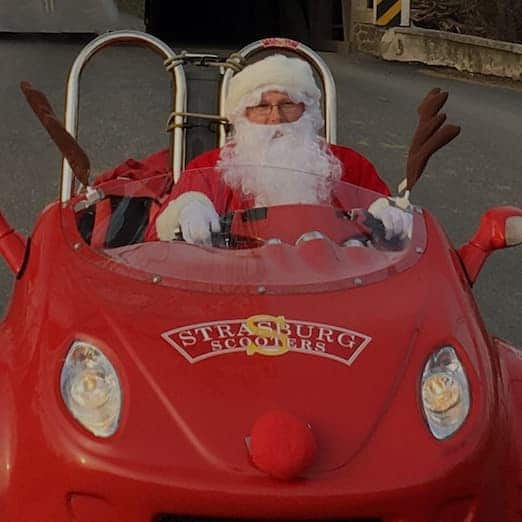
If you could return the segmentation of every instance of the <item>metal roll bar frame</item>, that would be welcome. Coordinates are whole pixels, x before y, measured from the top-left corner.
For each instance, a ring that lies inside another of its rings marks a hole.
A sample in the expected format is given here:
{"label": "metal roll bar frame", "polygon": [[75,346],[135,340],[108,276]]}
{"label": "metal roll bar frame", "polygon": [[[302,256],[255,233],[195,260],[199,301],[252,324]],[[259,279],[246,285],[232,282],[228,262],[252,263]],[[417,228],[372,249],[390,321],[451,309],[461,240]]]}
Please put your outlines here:
{"label": "metal roll bar frame", "polygon": [[[168,124],[168,130],[172,131],[170,146],[170,158],[174,181],[178,181],[185,161],[186,137],[184,121],[187,116],[207,117],[219,121],[218,146],[225,145],[227,134],[225,111],[225,102],[231,80],[234,74],[240,71],[253,56],[269,49],[283,50],[299,56],[307,61],[319,76],[324,94],[323,99],[323,108],[325,123],[325,138],[328,143],[335,144],[337,139],[336,126],[336,88],[332,74],[323,59],[314,51],[302,43],[287,38],[267,38],[251,43],[228,57],[224,63],[216,55],[191,54],[184,52],[178,54],[166,44],[157,38],[139,31],[122,30],[101,35],[85,46],[75,60],[70,70],[66,87],[65,116],[65,128],[76,139],[78,131],[79,94],[80,77],[83,69],[90,59],[102,49],[113,45],[132,44],[149,48],[162,56],[167,70],[173,76],[172,95],[172,112]],[[183,62],[199,60],[202,65],[213,65],[221,67],[224,71],[219,93],[219,116],[187,113],[187,86]],[[70,199],[74,188],[74,176],[69,164],[64,157],[62,165],[61,200],[64,204]]]}
{"label": "metal roll bar frame", "polygon": [[[240,66],[257,54],[268,49],[278,49],[288,51],[305,59],[317,73],[321,81],[324,93],[323,100],[323,107],[325,123],[325,138],[328,143],[335,144],[337,139],[336,124],[336,89],[333,77],[325,61],[314,51],[302,43],[286,38],[266,38],[249,44],[229,57],[228,61],[235,62]],[[225,71],[221,84],[219,100],[219,111],[220,117],[225,118],[225,102],[229,87],[234,71],[230,68]],[[223,146],[226,141],[226,128],[221,124],[219,135],[219,146]]]}
{"label": "metal roll bar frame", "polygon": [[[149,48],[162,56],[165,61],[173,62],[177,54],[166,44],[157,38],[139,31],[122,30],[104,34],[98,37],[84,47],[75,60],[70,70],[66,86],[65,115],[65,128],[73,137],[77,138],[78,126],[79,98],[79,87],[80,77],[83,69],[90,59],[102,49],[113,45],[130,44]],[[183,116],[175,116],[175,126],[171,140],[171,163],[174,179],[178,179],[183,166],[184,141]],[[187,88],[185,75],[182,64],[180,63],[171,67],[174,80],[172,87],[172,107],[174,112],[181,113],[187,110]],[[61,202],[66,203],[71,197],[73,191],[74,179],[73,173],[67,161],[64,157],[62,165],[61,194]]]}

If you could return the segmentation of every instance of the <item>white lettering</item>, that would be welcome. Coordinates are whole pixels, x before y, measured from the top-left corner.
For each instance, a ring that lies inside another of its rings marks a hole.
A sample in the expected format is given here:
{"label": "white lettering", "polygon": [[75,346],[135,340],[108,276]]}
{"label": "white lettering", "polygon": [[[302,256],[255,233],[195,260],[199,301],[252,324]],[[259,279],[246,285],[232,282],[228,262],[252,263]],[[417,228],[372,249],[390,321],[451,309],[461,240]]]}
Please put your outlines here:
{"label": "white lettering", "polygon": [[260,314],[244,320],[234,320],[188,326],[164,333],[163,337],[188,359],[198,360],[205,352],[216,355],[222,351],[244,351],[266,355],[281,355],[290,350],[307,354],[327,354],[340,362],[351,364],[353,356],[339,354],[335,346],[354,352],[363,348],[371,341],[371,337],[332,326],[287,320],[282,316],[273,316]]}
{"label": "white lettering", "polygon": [[196,337],[192,334],[190,330],[185,330],[187,331],[181,331],[179,334],[179,338],[181,341],[184,347],[192,346],[196,344]]}
{"label": "white lettering", "polygon": [[197,333],[201,333],[202,336],[204,341],[210,341],[213,339],[207,333],[212,331],[212,327],[208,326],[207,326],[205,327],[196,328],[194,331]]}
{"label": "white lettering", "polygon": [[355,347],[355,335],[344,332],[339,335],[337,339],[338,344],[339,344],[343,347],[347,348],[352,349]]}
{"label": "white lettering", "polygon": [[333,337],[332,339],[333,332],[334,331],[329,328],[327,328],[319,327],[319,331],[318,338],[316,338],[320,341],[326,341],[330,343],[333,343]]}
{"label": "white lettering", "polygon": [[224,325],[218,325],[216,326],[219,338],[222,339],[227,337],[231,338],[235,336],[233,332],[231,330],[231,326],[226,324]]}
{"label": "white lettering", "polygon": [[[287,323],[282,323],[278,322],[277,324],[276,322],[277,328],[277,334],[282,334],[287,336],[291,336],[292,335],[291,330],[291,325]],[[281,338],[281,336],[279,335],[276,337]]]}
{"label": "white lettering", "polygon": [[[296,335],[301,338],[309,339],[312,337],[313,327],[314,326],[309,325],[297,324],[296,327]],[[307,335],[302,331],[306,329],[308,329]]]}
{"label": "white lettering", "polygon": [[263,332],[266,332],[266,336],[272,338],[273,336],[273,329],[270,321],[258,321],[257,324],[258,330],[261,330],[255,333],[259,333],[263,336]]}
{"label": "white lettering", "polygon": [[222,350],[222,347],[220,341],[216,340],[212,340],[214,341],[211,341],[211,347],[212,351],[218,351]]}
{"label": "white lettering", "polygon": [[237,335],[240,336],[247,336],[252,335],[252,334],[245,323],[242,323],[240,327],[239,331]]}
{"label": "white lettering", "polygon": [[247,348],[250,344],[250,340],[246,337],[240,337],[239,340],[239,345],[243,348]]}
{"label": "white lettering", "polygon": [[262,337],[256,337],[254,341],[257,346],[264,347],[268,346],[268,338]]}
{"label": "white lettering", "polygon": [[315,350],[324,353],[326,352],[326,348],[325,343],[319,341],[319,342],[316,343]]}
{"label": "white lettering", "polygon": [[301,344],[300,349],[308,350],[311,351],[313,350],[311,341],[303,339],[301,339]]}
{"label": "white lettering", "polygon": [[236,346],[235,340],[229,338],[224,341],[224,344],[225,348],[230,349],[235,348]]}

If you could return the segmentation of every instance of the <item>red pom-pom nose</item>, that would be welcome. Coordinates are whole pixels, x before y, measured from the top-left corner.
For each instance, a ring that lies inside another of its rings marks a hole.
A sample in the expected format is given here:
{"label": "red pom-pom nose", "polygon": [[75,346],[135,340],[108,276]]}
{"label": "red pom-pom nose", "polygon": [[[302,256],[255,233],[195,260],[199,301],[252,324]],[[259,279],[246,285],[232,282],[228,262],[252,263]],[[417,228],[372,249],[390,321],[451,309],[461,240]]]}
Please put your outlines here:
{"label": "red pom-pom nose", "polygon": [[312,430],[298,418],[285,411],[275,410],[263,414],[254,424],[251,430],[250,447],[251,458],[256,467],[262,471],[276,478],[288,480],[299,476],[312,462],[315,456],[317,446]]}

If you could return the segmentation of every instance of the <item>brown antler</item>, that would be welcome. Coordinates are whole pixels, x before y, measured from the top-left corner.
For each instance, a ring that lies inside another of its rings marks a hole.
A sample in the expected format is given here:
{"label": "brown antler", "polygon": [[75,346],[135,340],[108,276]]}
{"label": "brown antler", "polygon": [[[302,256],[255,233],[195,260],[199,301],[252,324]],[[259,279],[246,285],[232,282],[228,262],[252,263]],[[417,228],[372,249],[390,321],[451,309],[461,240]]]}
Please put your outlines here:
{"label": "brown antler", "polygon": [[20,85],[22,91],[32,109],[52,139],[68,162],[75,176],[83,185],[87,185],[90,172],[90,163],[86,154],[74,138],[65,128],[62,123],[56,116],[46,96],[40,91],[33,88],[29,82],[23,81]]}
{"label": "brown antler", "polygon": [[446,102],[448,98],[448,92],[444,92],[437,88],[430,91],[418,107],[419,120],[417,128],[412,141],[408,155],[406,182],[406,189],[410,190],[421,176],[429,160],[434,153],[455,138],[460,132],[460,127],[450,124],[444,125],[446,118],[446,114],[439,114],[439,112]]}

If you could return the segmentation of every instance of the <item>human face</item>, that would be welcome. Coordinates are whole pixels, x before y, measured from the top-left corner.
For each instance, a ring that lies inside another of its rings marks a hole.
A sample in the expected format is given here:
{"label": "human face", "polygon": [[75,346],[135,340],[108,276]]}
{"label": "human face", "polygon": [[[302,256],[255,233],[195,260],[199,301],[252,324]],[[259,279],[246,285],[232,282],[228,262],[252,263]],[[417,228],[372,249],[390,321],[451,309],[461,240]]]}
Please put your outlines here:
{"label": "human face", "polygon": [[296,121],[300,118],[305,109],[304,103],[294,103],[286,93],[277,91],[266,91],[262,96],[259,104],[251,107],[247,107],[246,112],[247,119],[252,123],[270,125],[270,124],[291,123]]}

